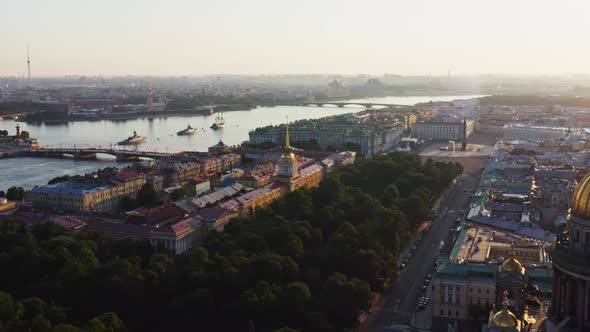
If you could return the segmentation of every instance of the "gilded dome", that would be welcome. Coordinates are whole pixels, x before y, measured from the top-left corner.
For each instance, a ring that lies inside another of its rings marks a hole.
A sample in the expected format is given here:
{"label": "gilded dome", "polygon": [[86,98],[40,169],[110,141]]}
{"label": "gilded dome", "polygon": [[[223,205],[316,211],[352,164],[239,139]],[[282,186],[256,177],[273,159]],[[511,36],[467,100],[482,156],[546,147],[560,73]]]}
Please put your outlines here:
{"label": "gilded dome", "polygon": [[505,307],[504,308],[495,314],[493,315],[492,320],[493,324],[498,327],[507,328],[513,328],[518,326],[518,320],[516,316],[512,313]]}
{"label": "gilded dome", "polygon": [[573,197],[572,201],[571,214],[581,218],[590,219],[590,173],[588,173],[579,183]]}
{"label": "gilded dome", "polygon": [[512,272],[516,272],[523,273],[524,275],[525,270],[524,268],[518,260],[513,257],[511,257],[511,258],[505,261],[501,266],[501,271]]}

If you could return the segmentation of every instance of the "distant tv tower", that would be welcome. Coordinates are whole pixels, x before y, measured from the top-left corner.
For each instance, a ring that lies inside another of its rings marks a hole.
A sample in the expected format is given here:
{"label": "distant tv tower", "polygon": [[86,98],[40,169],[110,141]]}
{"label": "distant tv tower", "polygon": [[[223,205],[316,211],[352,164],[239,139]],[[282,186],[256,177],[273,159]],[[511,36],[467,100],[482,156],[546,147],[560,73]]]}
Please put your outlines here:
{"label": "distant tv tower", "polygon": [[31,80],[31,76],[30,61],[29,50],[29,46],[27,46],[27,62],[28,76],[28,80],[30,86]]}
{"label": "distant tv tower", "polygon": [[148,93],[146,105],[149,112],[153,111],[153,94],[151,84],[151,80],[149,80],[148,83]]}

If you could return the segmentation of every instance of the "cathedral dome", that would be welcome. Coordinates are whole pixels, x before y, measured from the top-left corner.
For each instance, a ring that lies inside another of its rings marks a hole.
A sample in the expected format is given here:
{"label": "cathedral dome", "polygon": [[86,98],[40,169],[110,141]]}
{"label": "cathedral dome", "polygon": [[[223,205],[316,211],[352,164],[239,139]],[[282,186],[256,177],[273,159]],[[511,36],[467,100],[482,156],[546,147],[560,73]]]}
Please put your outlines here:
{"label": "cathedral dome", "polygon": [[516,272],[523,273],[523,275],[525,271],[524,268],[518,260],[513,257],[511,257],[511,258],[507,260],[502,264],[500,269],[501,271],[512,272]]}
{"label": "cathedral dome", "polygon": [[505,328],[513,328],[518,326],[518,320],[516,316],[507,309],[505,306],[502,310],[493,315],[492,320],[492,322],[495,326]]}
{"label": "cathedral dome", "polygon": [[588,173],[581,181],[578,185],[576,190],[573,196],[572,203],[571,214],[585,219],[590,219],[590,173]]}

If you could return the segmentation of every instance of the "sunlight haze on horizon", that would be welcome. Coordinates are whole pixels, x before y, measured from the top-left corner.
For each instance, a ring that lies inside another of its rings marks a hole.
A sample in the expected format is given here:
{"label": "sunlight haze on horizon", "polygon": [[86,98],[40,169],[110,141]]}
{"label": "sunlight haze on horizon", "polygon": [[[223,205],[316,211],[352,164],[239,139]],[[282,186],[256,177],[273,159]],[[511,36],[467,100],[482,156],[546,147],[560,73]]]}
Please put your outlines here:
{"label": "sunlight haze on horizon", "polygon": [[209,1],[171,0],[78,1],[72,0],[2,0],[0,15],[3,37],[0,46],[0,76],[23,76],[26,72],[26,48],[30,45],[31,69],[33,77],[71,75],[196,75],[219,74],[359,74],[446,75],[448,69],[456,75],[486,73],[529,74],[565,74],[590,73],[590,46],[587,39],[590,34],[590,1],[483,1],[463,0],[441,1],[376,1],[308,0],[292,1],[254,0],[250,1],[226,0]]}

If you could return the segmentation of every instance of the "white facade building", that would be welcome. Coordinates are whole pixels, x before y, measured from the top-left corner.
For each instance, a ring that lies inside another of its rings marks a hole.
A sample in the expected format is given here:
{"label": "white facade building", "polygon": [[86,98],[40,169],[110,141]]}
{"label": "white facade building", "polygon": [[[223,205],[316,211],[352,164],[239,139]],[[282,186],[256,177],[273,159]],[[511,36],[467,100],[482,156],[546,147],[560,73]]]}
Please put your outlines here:
{"label": "white facade building", "polygon": [[550,127],[536,126],[521,124],[508,124],[503,126],[503,133],[504,139],[515,140],[525,139],[532,140],[544,140],[565,138],[569,132],[569,128],[557,127]]}
{"label": "white facade building", "polygon": [[412,136],[423,140],[448,140],[461,141],[464,137],[467,138],[473,134],[474,128],[474,121],[466,118],[465,122],[446,122],[440,121],[416,122],[411,128],[411,132]]}

